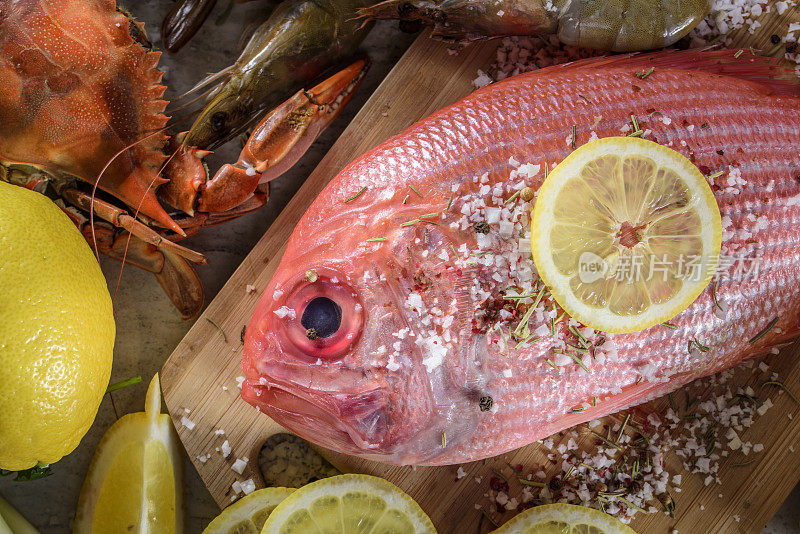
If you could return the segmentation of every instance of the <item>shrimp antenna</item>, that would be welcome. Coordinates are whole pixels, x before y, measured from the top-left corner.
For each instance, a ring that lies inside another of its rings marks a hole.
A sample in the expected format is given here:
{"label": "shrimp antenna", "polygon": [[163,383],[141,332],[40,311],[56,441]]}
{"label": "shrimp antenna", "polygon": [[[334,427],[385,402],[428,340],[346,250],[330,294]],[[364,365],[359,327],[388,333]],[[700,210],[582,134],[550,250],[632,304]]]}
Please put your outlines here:
{"label": "shrimp antenna", "polygon": [[[146,194],[149,192],[161,173],[175,156],[178,151],[176,150],[166,159],[160,168],[154,179],[149,183],[147,188],[140,198],[139,204],[136,207],[133,217],[135,219],[137,218]],[[126,241],[117,280],[112,298],[112,306],[114,301],[115,302],[124,268],[131,239],[133,235],[129,230]],[[93,237],[94,235],[94,227],[92,227]]]}
{"label": "shrimp antenna", "polygon": [[[109,159],[103,167],[95,180],[93,184],[90,200],[89,216],[92,239],[92,244],[96,259],[99,264],[99,248],[97,244],[94,220],[94,206],[96,195],[100,180],[111,164],[120,156],[138,144],[143,142],[154,136],[162,133],[168,130],[170,126],[165,126],[150,133],[122,148]],[[138,216],[141,205],[147,193],[152,187],[167,163],[177,154],[177,150],[167,158],[167,159],[142,195],[135,211],[134,218]],[[112,300],[112,306],[115,299],[125,264],[128,248],[132,234],[130,232],[127,240],[116,288]],[[176,123],[182,122],[194,114],[188,114],[176,120]]]}
{"label": "shrimp antenna", "polygon": [[213,89],[208,89],[200,94],[189,101],[183,104],[178,107],[170,109],[169,112],[172,113],[176,113],[184,110],[191,107],[195,104],[208,96],[212,93]]}
{"label": "shrimp antenna", "polygon": [[227,75],[234,70],[236,64],[233,64],[215,73],[210,74],[201,80],[194,86],[190,89],[172,100],[174,102],[182,100],[191,94],[196,92],[201,89],[205,88],[210,84]]}

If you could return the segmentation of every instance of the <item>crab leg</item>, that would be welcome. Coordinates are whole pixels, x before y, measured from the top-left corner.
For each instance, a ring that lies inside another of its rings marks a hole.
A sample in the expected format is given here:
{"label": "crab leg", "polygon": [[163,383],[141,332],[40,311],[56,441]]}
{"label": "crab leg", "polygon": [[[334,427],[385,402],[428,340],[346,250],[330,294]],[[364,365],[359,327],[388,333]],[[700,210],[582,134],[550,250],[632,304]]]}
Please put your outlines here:
{"label": "crab leg", "polygon": [[[206,264],[206,258],[201,254],[175,243],[164,237],[146,225],[133,218],[124,210],[102,200],[95,198],[93,202],[93,210],[100,218],[107,221],[116,227],[124,229],[143,241],[152,245],[164,251],[168,251],[172,254],[179,256],[197,264]],[[65,188],[62,192],[63,198],[75,206],[87,212],[92,208],[92,197],[86,193],[73,188]]]}
{"label": "crab leg", "polygon": [[350,99],[361,82],[368,67],[368,60],[359,60],[316,86],[310,90],[301,90],[261,120],[246,143],[236,163],[224,165],[208,183],[201,187],[197,205],[200,211],[217,213],[230,210],[251,196],[258,185],[265,183],[282,174],[297,162],[321,133],[337,116]]}

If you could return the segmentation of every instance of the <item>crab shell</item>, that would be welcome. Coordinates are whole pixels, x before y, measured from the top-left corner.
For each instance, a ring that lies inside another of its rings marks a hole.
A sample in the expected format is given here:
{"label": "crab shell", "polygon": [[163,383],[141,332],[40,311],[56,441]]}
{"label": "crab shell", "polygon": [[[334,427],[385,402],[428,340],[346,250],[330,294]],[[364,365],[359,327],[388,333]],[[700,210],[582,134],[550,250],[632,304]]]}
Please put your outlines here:
{"label": "crab shell", "polygon": [[[153,272],[184,319],[196,316],[203,307],[203,289],[191,263],[205,263],[205,257],[173,242],[206,226],[219,224],[261,208],[268,198],[268,182],[292,166],[349,101],[370,64],[362,58],[308,90],[301,89],[259,121],[235,164],[225,164],[210,180],[202,158],[209,152],[185,145],[183,134],[170,138],[163,132],[168,119],[164,114],[162,74],[156,67],[161,53],[147,51],[143,28],[115,6],[114,0],[0,0],[0,179],[53,195],[98,251]],[[171,218],[159,201],[178,209]]]}
{"label": "crab shell", "polygon": [[166,88],[160,83],[163,72],[156,69],[161,53],[146,51],[130,34],[137,29],[125,14],[117,10],[114,0],[0,0],[0,163],[7,167],[17,164],[38,168],[53,181],[75,179],[93,184],[121,200],[136,212],[181,235],[183,231],[169,216],[156,198],[155,189],[166,181],[158,175],[165,158],[163,149],[167,136],[162,131],[168,119],[162,112],[168,103],[161,98]]}

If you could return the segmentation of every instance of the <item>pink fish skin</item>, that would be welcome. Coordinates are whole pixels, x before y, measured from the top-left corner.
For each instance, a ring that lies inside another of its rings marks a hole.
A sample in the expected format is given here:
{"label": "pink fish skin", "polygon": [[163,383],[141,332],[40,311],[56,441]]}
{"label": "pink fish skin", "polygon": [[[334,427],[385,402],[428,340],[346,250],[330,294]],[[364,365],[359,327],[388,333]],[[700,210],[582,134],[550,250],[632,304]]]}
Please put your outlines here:
{"label": "pink fish skin", "polygon": [[[393,464],[447,465],[492,457],[574,425],[666,394],[697,378],[763,353],[797,333],[800,324],[800,99],[795,84],[778,80],[783,74],[746,52],[735,59],[733,51],[663,53],[593,60],[528,73],[491,85],[428,117],[354,161],[332,180],[295,228],[282,261],[247,327],[242,367],[246,376],[241,397],[300,436],[329,449]],[[518,199],[505,203],[523,185],[538,187],[551,167],[571,152],[574,124],[576,147],[595,137],[623,136],[635,114],[644,137],[680,151],[709,176],[723,219],[723,255],[738,259],[713,292],[713,284],[670,324],[622,336],[588,330],[566,316],[546,294],[528,318],[531,339],[513,338],[526,309],[502,297],[539,288],[525,240],[519,245],[531,205]],[[327,303],[335,324],[337,303],[342,325],[324,323],[318,302]],[[306,328],[318,325],[325,335],[311,341]],[[476,232],[475,222],[488,222],[488,234]],[[588,371],[557,349],[575,353]],[[590,345],[588,354],[568,347]]]}

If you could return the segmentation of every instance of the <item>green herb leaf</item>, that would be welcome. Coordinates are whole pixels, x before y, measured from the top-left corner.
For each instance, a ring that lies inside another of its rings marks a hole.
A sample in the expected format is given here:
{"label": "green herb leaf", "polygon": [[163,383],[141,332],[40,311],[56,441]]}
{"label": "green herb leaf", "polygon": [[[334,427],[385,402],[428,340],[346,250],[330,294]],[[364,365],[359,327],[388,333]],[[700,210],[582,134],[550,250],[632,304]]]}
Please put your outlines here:
{"label": "green herb leaf", "polygon": [[36,480],[50,476],[52,474],[50,465],[40,464],[31,468],[19,471],[11,471],[0,469],[0,476],[7,476],[14,475],[13,480],[19,482]]}
{"label": "green herb leaf", "polygon": [[775,317],[765,328],[765,329],[760,332],[753,337],[749,341],[750,344],[754,344],[767,334],[777,323],[780,317]]}
{"label": "green herb leaf", "polygon": [[352,196],[348,198],[343,201],[344,203],[348,203],[354,200],[363,194],[368,188],[367,186],[363,186],[362,189]]}
{"label": "green herb leaf", "polygon": [[135,376],[130,378],[116,383],[109,386],[108,387],[105,393],[107,394],[132,385],[142,382],[142,376]]}
{"label": "green herb leaf", "polygon": [[227,343],[228,341],[224,331],[222,329],[215,321],[210,318],[206,317],[205,318],[206,320],[214,326],[216,327],[224,342]]}

